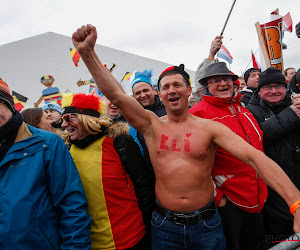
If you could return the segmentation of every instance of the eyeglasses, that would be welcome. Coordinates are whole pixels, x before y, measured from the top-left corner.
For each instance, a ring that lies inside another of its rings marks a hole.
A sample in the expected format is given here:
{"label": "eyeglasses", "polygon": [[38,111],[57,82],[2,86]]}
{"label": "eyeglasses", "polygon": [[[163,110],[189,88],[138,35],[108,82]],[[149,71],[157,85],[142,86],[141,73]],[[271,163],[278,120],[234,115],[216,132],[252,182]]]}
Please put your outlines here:
{"label": "eyeglasses", "polygon": [[226,77],[222,77],[208,81],[207,83],[210,84],[210,83],[214,86],[218,86],[220,85],[222,80],[226,83],[230,83],[232,81],[232,77],[230,76],[224,76]]}
{"label": "eyeglasses", "polygon": [[285,85],[281,85],[283,84],[280,85],[266,86],[261,87],[266,91],[271,91],[274,87],[278,92],[278,90],[282,90],[285,89]]}
{"label": "eyeglasses", "polygon": [[77,116],[77,114],[71,113],[66,113],[68,114],[64,114],[62,117],[63,121],[64,121],[69,124],[71,122],[72,118],[72,116]]}

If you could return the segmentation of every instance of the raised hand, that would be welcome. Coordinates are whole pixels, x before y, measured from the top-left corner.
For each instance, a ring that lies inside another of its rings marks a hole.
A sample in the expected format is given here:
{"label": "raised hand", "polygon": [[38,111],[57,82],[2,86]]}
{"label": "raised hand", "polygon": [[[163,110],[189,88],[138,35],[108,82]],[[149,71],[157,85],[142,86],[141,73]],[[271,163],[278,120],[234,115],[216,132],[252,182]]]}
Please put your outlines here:
{"label": "raised hand", "polygon": [[217,53],[220,49],[222,44],[222,40],[223,36],[216,36],[214,40],[212,41],[209,53],[209,57],[213,59]]}
{"label": "raised hand", "polygon": [[293,111],[295,112],[298,117],[300,117],[300,94],[296,94],[295,96],[294,94],[292,101],[292,105],[290,106]]}
{"label": "raised hand", "polygon": [[79,54],[81,54],[88,51],[93,51],[94,49],[97,38],[97,31],[95,27],[90,24],[86,25],[84,25],[77,29],[77,31],[73,33],[72,38],[73,43]]}

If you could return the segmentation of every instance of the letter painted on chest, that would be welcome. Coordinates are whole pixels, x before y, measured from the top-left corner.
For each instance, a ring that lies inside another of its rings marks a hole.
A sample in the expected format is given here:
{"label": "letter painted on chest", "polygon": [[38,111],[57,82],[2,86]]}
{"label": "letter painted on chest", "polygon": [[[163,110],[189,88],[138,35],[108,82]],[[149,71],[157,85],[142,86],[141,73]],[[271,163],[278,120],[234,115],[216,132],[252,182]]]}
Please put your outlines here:
{"label": "letter painted on chest", "polygon": [[[170,147],[172,152],[181,152],[182,150],[182,148],[177,145],[177,139],[173,138],[169,143],[169,136],[162,134],[161,136],[160,149],[164,149],[169,150]],[[183,139],[184,145],[184,152],[190,152],[190,142],[189,138],[191,135],[191,133],[187,133],[186,136],[187,137]],[[168,146],[168,143],[172,144]]]}
{"label": "letter painted on chest", "polygon": [[166,144],[168,140],[169,137],[163,134],[162,133],[161,138],[160,149],[164,149],[169,150],[169,148]]}

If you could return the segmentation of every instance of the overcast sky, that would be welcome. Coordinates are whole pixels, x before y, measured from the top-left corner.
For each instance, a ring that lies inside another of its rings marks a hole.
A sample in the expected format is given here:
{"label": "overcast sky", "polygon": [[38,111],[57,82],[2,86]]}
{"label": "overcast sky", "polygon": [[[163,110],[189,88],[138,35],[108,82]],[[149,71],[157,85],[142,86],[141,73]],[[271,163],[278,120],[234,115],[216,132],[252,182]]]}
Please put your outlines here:
{"label": "overcast sky", "polygon": [[[187,0],[183,1],[175,0],[154,0],[148,1],[126,0],[87,0],[83,1],[73,0],[36,0],[16,1],[2,1],[0,12],[0,20],[1,34],[0,45],[48,32],[53,32],[64,35],[71,36],[74,31],[83,24],[92,23],[98,30],[98,44],[128,52],[175,65],[184,63],[188,69],[195,70],[199,64],[208,54],[211,42],[216,35],[220,34],[233,0]],[[251,49],[255,52],[258,48],[258,41],[255,26],[255,22],[265,23],[269,21],[271,12],[278,8],[281,15],[290,12],[293,22],[293,33],[286,33],[283,41],[289,48],[283,52],[284,68],[291,66],[300,69],[300,40],[295,33],[295,25],[300,22],[300,0],[237,0],[230,18],[225,30],[223,42],[233,57],[231,68],[233,72],[240,75],[246,68],[251,58]],[[256,54],[259,60],[259,53]]]}

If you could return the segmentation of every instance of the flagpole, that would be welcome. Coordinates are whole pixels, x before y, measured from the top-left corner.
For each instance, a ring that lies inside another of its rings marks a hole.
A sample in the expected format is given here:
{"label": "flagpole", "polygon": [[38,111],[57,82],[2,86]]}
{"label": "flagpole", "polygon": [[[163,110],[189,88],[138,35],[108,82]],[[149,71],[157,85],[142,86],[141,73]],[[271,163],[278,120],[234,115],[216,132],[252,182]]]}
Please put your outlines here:
{"label": "flagpole", "polygon": [[232,5],[226,20],[220,35],[222,36],[223,34],[228,21],[232,11],[235,4],[236,0],[234,0],[233,4]]}
{"label": "flagpole", "polygon": [[[245,69],[243,73],[244,73],[251,62],[253,60],[252,57],[251,58]],[[255,53],[252,55],[255,55],[257,53],[258,49],[257,49]],[[252,50],[251,51],[253,54]]]}

